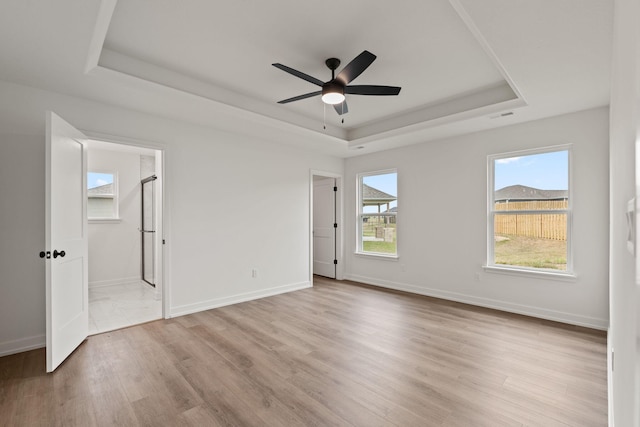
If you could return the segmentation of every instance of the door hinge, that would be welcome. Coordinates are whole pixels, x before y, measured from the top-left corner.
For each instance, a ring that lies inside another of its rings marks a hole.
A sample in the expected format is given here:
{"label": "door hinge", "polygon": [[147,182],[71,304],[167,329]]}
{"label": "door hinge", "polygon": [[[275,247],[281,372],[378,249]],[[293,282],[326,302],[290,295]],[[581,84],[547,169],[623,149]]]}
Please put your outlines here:
{"label": "door hinge", "polygon": [[337,265],[338,264],[338,260],[336,259],[334,259],[334,265]]}
{"label": "door hinge", "polygon": [[338,190],[337,186],[334,186],[333,189],[334,192],[337,192]]}
{"label": "door hinge", "polygon": [[166,244],[165,241],[165,239],[162,239],[162,243],[163,245]]}
{"label": "door hinge", "polygon": [[334,228],[337,228],[338,226],[338,224],[336,223],[334,223]]}

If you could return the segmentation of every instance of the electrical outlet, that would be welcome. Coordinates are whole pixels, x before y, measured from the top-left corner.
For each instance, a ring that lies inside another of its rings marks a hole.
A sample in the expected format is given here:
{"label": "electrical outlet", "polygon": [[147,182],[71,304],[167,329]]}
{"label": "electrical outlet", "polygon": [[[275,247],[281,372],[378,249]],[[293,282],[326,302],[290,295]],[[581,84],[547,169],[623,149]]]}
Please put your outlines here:
{"label": "electrical outlet", "polygon": [[252,269],[252,278],[257,278],[258,273],[257,269]]}
{"label": "electrical outlet", "polygon": [[480,273],[475,273],[475,281],[479,282],[481,280],[481,276]]}

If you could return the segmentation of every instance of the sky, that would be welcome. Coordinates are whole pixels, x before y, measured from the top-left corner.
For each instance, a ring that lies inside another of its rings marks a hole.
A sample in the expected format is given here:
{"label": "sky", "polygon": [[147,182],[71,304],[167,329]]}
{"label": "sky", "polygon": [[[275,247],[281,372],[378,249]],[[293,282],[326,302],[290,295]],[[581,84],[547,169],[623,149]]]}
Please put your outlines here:
{"label": "sky", "polygon": [[[363,183],[393,196],[397,196],[397,173],[391,173],[389,174],[367,176],[363,178]],[[377,212],[377,207],[373,206],[368,206],[362,211],[366,213]],[[390,208],[397,207],[397,201],[395,201],[390,204]],[[386,205],[381,209],[386,211]]]}
{"label": "sky", "polygon": [[495,186],[494,191],[512,185],[522,185],[545,190],[568,190],[568,151],[558,151],[554,152],[500,159],[495,160],[494,172],[495,180],[494,179]]}
{"label": "sky", "polygon": [[101,173],[89,172],[87,175],[87,188],[89,189],[108,184],[113,182],[113,175],[108,173]]}

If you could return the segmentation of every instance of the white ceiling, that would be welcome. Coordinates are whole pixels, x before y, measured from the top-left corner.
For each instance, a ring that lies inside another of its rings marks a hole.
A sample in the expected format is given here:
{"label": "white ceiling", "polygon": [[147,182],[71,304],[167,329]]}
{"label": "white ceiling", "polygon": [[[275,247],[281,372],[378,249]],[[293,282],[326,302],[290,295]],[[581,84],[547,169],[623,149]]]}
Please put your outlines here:
{"label": "white ceiling", "polygon": [[[164,0],[4,0],[0,17],[0,79],[79,96],[161,116],[201,124],[300,145],[311,144],[316,149],[336,155],[347,156],[601,106],[609,103],[609,82],[612,35],[613,0],[543,0],[529,1],[497,0],[405,0],[393,4],[380,0],[302,2],[291,0],[256,1]],[[342,122],[331,106],[325,110],[319,96],[281,106],[276,101],[319,89],[315,86],[271,66],[277,61],[327,82],[331,76],[323,61],[332,56],[342,60],[339,70],[365,49],[377,55],[377,60],[353,83],[402,86],[399,97],[347,96],[349,111]]]}

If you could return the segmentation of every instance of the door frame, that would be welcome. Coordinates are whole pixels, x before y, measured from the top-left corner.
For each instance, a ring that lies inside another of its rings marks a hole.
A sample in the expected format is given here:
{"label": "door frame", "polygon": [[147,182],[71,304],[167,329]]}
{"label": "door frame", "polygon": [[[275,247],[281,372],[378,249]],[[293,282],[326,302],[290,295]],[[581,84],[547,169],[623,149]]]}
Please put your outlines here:
{"label": "door frame", "polygon": [[118,145],[155,150],[160,152],[160,159],[156,158],[156,173],[158,177],[156,191],[157,198],[156,205],[160,218],[156,226],[156,258],[157,263],[156,292],[159,292],[162,303],[162,319],[170,318],[171,297],[170,268],[170,226],[171,222],[169,206],[169,195],[167,177],[167,157],[170,150],[166,144],[151,141],[128,138],[81,129],[88,139]]}
{"label": "door frame", "polygon": [[338,224],[336,235],[336,258],[338,262],[336,269],[336,280],[343,280],[344,276],[344,267],[343,244],[345,224],[344,225],[343,203],[344,191],[343,178],[342,174],[338,174],[331,172],[311,169],[309,176],[309,192],[310,196],[309,211],[309,283],[313,286],[313,264],[314,258],[313,229],[314,221],[313,217],[314,197],[314,176],[325,178],[332,178],[336,180],[337,193],[336,198],[336,220]]}

